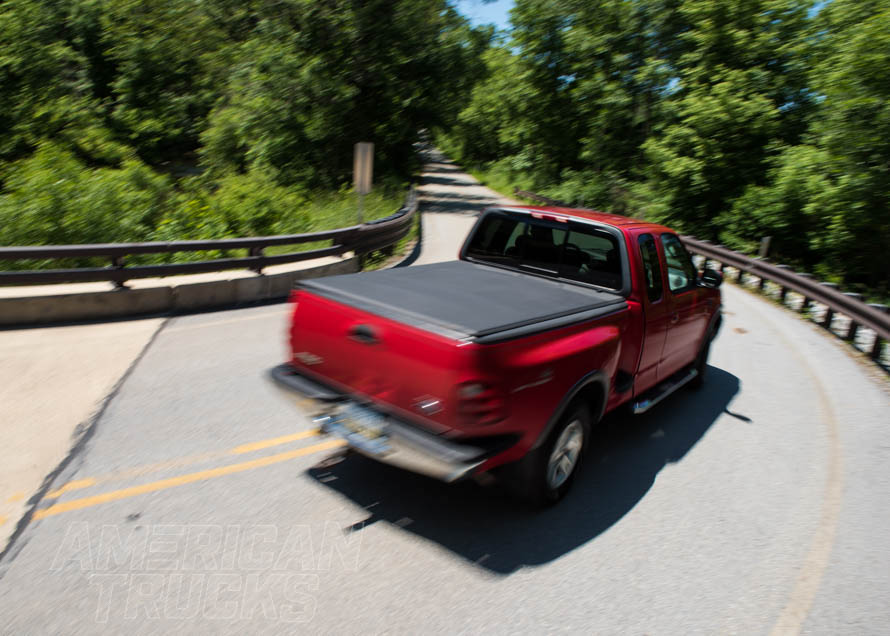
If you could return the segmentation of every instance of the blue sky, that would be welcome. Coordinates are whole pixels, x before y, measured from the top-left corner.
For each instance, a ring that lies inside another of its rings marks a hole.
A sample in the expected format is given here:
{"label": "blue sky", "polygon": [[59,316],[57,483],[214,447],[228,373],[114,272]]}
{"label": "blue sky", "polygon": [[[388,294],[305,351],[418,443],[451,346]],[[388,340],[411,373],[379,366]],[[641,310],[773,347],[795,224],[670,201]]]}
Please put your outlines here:
{"label": "blue sky", "polygon": [[[469,19],[473,25],[494,24],[501,29],[509,28],[509,12],[515,0],[498,0],[488,3],[484,3],[480,0],[456,0],[456,5],[459,11]],[[823,0],[816,3],[811,10],[811,16],[816,13],[831,0]]]}
{"label": "blue sky", "polygon": [[509,12],[514,3],[514,0],[495,0],[494,2],[484,3],[480,0],[457,0],[456,5],[459,11],[465,15],[473,25],[490,24],[494,24],[501,29],[506,29],[509,25]]}

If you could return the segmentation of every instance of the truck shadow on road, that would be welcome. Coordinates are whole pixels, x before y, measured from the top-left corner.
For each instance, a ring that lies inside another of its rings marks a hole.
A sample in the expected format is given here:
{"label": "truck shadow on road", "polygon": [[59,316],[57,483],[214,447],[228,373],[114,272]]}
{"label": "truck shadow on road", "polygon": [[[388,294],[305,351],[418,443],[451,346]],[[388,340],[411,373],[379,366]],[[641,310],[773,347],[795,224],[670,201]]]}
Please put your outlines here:
{"label": "truck shadow on road", "polygon": [[[374,462],[353,453],[335,465],[310,469],[310,473],[317,481],[368,511],[368,518],[351,529],[358,532],[370,523],[386,522],[434,542],[490,572],[507,575],[520,568],[548,563],[592,540],[621,520],[651,489],[659,471],[668,463],[680,461],[725,411],[741,387],[737,376],[710,366],[705,388],[698,392],[680,391],[650,412],[639,417],[609,416],[603,423],[608,425],[596,438],[571,493],[556,507],[534,511],[495,487],[483,487],[471,482],[448,485]],[[750,425],[736,415],[731,425]]]}

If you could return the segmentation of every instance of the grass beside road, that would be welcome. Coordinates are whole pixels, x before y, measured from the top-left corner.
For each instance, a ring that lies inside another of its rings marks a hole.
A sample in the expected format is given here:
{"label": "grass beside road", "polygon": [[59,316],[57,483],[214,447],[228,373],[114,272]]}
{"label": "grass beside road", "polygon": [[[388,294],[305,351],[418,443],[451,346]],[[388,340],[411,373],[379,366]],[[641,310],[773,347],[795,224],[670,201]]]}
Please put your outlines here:
{"label": "grass beside road", "polygon": [[[279,200],[229,197],[223,202],[193,200],[178,210],[174,221],[163,221],[154,232],[134,235],[126,234],[106,242],[171,241],[204,239],[209,240],[317,232],[352,226],[358,224],[358,197],[351,190],[343,189],[338,191],[308,193],[292,200]],[[129,256],[125,260],[127,266],[204,261],[248,256],[248,249],[236,249],[146,254]],[[408,189],[405,184],[397,188],[379,188],[364,197],[363,220],[369,221],[389,216],[399,210],[405,202]],[[19,270],[95,267],[107,267],[110,261],[102,256],[76,259],[34,259],[2,262],[0,269]],[[271,247],[265,250],[266,255],[275,255],[313,250],[332,245],[330,240]],[[100,236],[82,242],[105,242]]]}
{"label": "grass beside road", "polygon": [[514,192],[514,188],[525,190],[533,190],[531,181],[521,176],[517,176],[498,164],[486,166],[472,166],[466,170],[483,185],[503,196],[532,204],[536,203],[517,196]]}
{"label": "grass beside road", "polygon": [[[347,227],[358,224],[358,196],[351,192],[325,194],[313,199],[309,207],[302,211],[309,219],[308,229],[300,232],[316,232]],[[404,192],[396,193],[382,191],[369,193],[365,198],[362,217],[365,222],[387,217],[398,211],[405,202],[407,195],[407,187]],[[264,253],[268,255],[276,255],[320,249],[332,245],[332,240],[307,243],[275,246],[266,249]],[[417,237],[417,224],[414,223],[408,235],[397,243],[392,250],[392,254],[399,255],[406,253]],[[390,255],[382,252],[375,252],[369,256],[365,264],[367,268],[373,268],[389,260]]]}
{"label": "grass beside road", "polygon": [[[337,192],[335,193],[324,193],[314,196],[307,206],[300,212],[308,218],[308,227],[307,232],[314,232],[351,226],[358,223],[358,196],[352,192]],[[363,221],[369,221],[383,218],[397,212],[405,201],[407,193],[407,187],[398,192],[374,191],[364,197]]]}

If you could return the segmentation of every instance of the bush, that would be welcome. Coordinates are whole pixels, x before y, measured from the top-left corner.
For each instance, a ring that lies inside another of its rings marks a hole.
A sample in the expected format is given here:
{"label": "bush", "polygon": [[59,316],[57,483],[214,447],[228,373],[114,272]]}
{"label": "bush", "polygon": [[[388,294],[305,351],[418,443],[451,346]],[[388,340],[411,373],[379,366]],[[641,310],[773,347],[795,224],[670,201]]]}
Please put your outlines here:
{"label": "bush", "polygon": [[87,168],[70,153],[50,143],[40,145],[34,156],[14,163],[6,176],[6,193],[0,196],[0,245],[20,245],[98,243],[147,240],[169,202],[172,187],[169,181],[135,159],[125,160],[119,168]]}

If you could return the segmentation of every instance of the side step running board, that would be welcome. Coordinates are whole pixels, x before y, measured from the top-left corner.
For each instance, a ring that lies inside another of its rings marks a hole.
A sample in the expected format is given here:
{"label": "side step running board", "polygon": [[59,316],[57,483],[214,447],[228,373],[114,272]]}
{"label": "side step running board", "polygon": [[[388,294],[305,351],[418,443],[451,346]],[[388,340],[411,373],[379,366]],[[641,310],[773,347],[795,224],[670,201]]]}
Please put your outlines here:
{"label": "side step running board", "polygon": [[683,386],[695,378],[698,374],[697,369],[690,369],[685,374],[673,377],[658,385],[649,391],[638,401],[633,403],[632,409],[634,414],[640,414],[645,412]]}

